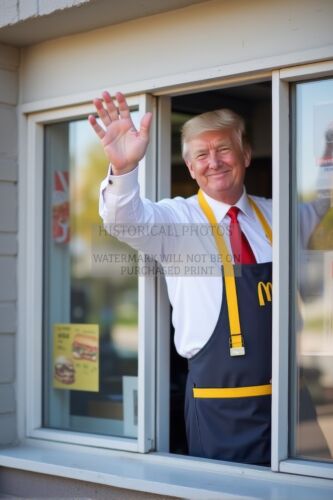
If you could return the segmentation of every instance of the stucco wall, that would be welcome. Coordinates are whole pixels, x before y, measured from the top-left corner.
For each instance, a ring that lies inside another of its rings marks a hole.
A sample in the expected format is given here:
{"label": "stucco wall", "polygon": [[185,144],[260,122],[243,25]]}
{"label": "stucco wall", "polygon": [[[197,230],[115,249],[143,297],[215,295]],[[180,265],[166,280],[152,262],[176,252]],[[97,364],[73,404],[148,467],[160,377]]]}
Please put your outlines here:
{"label": "stucco wall", "polygon": [[16,108],[18,89],[17,71],[19,60],[19,54],[16,49],[6,46],[0,45],[0,182],[0,444],[6,444],[13,443],[16,438],[16,431],[15,362],[16,304],[17,295],[16,278],[17,254],[17,175],[18,171],[17,158],[17,125]]}
{"label": "stucco wall", "polygon": [[106,87],[116,89],[129,82],[140,82],[148,80],[151,87],[159,78],[186,72],[193,72],[203,69],[223,67],[236,63],[246,64],[251,60],[265,60],[266,65],[274,65],[277,57],[286,64],[291,60],[290,54],[296,54],[324,47],[333,49],[333,33],[332,29],[333,5],[332,0],[259,0],[213,0],[205,3],[112,26],[77,35],[52,40],[23,49],[22,60],[21,102],[25,103],[60,96],[70,95]]}

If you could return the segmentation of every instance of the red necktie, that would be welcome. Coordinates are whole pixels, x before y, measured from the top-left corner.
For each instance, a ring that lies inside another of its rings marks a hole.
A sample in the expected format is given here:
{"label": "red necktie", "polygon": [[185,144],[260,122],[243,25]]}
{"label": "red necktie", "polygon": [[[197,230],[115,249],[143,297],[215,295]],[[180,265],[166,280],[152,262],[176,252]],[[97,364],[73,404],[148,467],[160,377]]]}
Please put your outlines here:
{"label": "red necktie", "polygon": [[230,225],[230,242],[235,264],[251,264],[256,263],[256,260],[252,250],[246,237],[241,230],[237,217],[238,217],[239,208],[234,206],[229,209],[227,213],[231,220]]}

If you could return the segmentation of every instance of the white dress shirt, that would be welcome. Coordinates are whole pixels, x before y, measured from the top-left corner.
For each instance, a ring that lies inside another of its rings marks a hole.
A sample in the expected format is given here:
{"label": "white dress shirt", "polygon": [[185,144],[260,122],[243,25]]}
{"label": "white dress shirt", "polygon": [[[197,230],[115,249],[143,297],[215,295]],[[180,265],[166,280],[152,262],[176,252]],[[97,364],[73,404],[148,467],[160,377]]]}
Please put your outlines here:
{"label": "white dress shirt", "polygon": [[[175,330],[175,345],[179,354],[187,358],[194,356],[206,343],[213,332],[219,316],[223,294],[223,283],[214,239],[207,225],[207,220],[199,205],[196,195],[186,199],[180,197],[162,200],[156,203],[140,197],[138,179],[138,168],[126,174],[116,176],[109,173],[106,179],[101,183],[99,211],[107,231],[136,249],[151,255],[162,264],[165,274],[169,298],[173,308],[172,319]],[[272,261],[272,249],[260,223],[250,205],[245,190],[236,205],[240,210],[238,217],[241,228],[248,240],[258,264]],[[227,215],[230,205],[215,200],[204,194],[225,237],[226,244],[230,251],[229,231],[230,219]],[[272,200],[252,196],[269,224],[272,225]],[[318,219],[314,210],[308,207],[306,215],[308,229],[311,233]],[[120,234],[118,224],[140,225],[140,231]]]}

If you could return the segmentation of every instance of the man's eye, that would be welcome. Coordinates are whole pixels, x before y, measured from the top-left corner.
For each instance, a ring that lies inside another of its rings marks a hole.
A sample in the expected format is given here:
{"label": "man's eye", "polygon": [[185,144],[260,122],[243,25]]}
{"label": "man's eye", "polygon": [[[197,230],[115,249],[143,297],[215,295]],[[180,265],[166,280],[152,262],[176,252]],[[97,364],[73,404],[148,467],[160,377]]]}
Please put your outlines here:
{"label": "man's eye", "polygon": [[200,153],[202,154],[198,154],[196,158],[200,160],[205,159],[207,155],[204,153]]}

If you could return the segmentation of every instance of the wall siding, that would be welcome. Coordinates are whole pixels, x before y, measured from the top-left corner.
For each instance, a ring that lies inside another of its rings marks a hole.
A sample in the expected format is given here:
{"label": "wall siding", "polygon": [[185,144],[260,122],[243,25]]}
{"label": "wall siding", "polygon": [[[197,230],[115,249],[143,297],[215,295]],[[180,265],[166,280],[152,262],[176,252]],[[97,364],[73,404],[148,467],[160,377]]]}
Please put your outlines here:
{"label": "wall siding", "polygon": [[55,477],[21,470],[5,469],[0,469],[0,475],[1,493],[9,496],[13,495],[17,498],[35,498],[74,499],[115,500],[171,500],[171,497],[163,495],[157,495],[149,493],[130,490],[85,482],[84,480],[79,481],[66,478]]}
{"label": "wall siding", "polygon": [[[17,157],[17,118],[16,109],[18,90],[18,71],[19,55],[17,50],[11,47],[0,45],[0,194],[0,445],[12,444],[17,440],[16,415],[16,396],[15,392],[16,374],[16,345],[17,259],[17,207],[18,203],[17,194]],[[7,14],[13,13],[13,6],[10,2],[6,2]]]}
{"label": "wall siding", "polygon": [[16,22],[23,21],[31,17],[49,14],[58,10],[74,7],[84,3],[90,2],[92,0],[14,0],[1,0],[0,17],[0,28],[6,26],[16,23]]}

